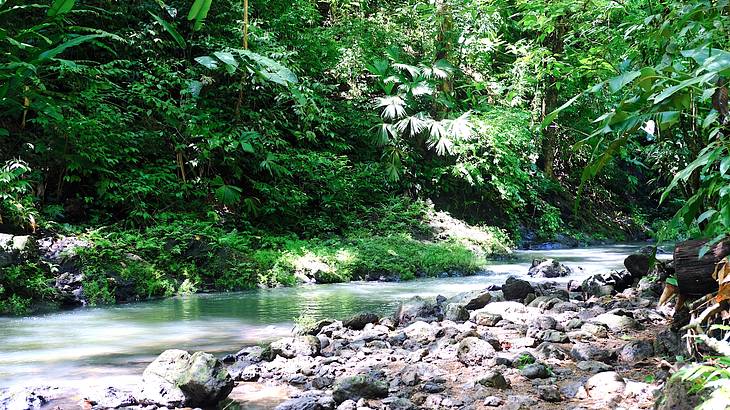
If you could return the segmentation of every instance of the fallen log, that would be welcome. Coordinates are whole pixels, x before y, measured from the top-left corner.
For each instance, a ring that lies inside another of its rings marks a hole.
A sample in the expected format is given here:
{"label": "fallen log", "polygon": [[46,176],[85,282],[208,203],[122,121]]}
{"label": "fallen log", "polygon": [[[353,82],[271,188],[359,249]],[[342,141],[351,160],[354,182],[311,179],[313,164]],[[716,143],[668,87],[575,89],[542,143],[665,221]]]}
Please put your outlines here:
{"label": "fallen log", "polygon": [[727,238],[711,247],[711,249],[701,258],[699,257],[700,249],[709,241],[705,240],[693,240],[682,242],[677,244],[674,251],[674,265],[679,293],[685,296],[694,297],[702,296],[718,291],[718,283],[713,274],[717,264],[724,258],[730,254],[730,238]]}

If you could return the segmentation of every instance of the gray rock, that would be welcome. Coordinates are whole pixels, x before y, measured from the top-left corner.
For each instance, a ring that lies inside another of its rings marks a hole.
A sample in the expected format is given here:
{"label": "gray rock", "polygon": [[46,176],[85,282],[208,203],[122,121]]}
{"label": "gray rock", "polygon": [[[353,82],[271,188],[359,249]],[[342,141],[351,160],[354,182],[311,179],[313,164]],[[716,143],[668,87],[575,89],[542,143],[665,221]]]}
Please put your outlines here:
{"label": "gray rock", "polygon": [[457,303],[448,303],[444,311],[444,319],[453,321],[458,322],[469,320],[470,315],[467,309],[464,305]]}
{"label": "gray rock", "polygon": [[529,293],[534,293],[534,289],[530,283],[526,281],[509,276],[502,287],[502,291],[505,299],[509,301],[512,300],[517,300],[521,301],[525,299]]}
{"label": "gray rock", "polygon": [[563,348],[555,344],[548,342],[544,342],[539,345],[536,349],[537,356],[544,360],[551,359],[564,360],[570,356],[569,352]]}
{"label": "gray rock", "polygon": [[500,398],[496,396],[489,396],[484,399],[483,405],[484,403],[484,406],[492,407],[496,407],[500,406],[503,402],[504,401]]}
{"label": "gray rock", "polygon": [[510,387],[510,383],[504,377],[500,372],[491,370],[493,371],[487,371],[478,381],[478,383],[486,387],[490,387],[500,389],[507,389]]}
{"label": "gray rock", "polygon": [[491,301],[492,297],[488,290],[476,290],[473,291],[461,293],[449,299],[447,303],[456,303],[461,304],[468,310],[474,310],[482,308],[488,304]]}
{"label": "gray rock", "polygon": [[6,267],[11,265],[18,264],[32,259],[36,256],[37,250],[37,244],[33,237],[27,235],[19,236],[15,236],[8,234],[4,234],[0,233],[0,268]]}
{"label": "gray rock", "polygon": [[550,402],[558,402],[562,400],[562,397],[559,388],[555,385],[541,385],[537,387],[538,392],[538,396],[543,400]]}
{"label": "gray rock", "polygon": [[605,324],[599,323],[584,323],[580,328],[581,331],[596,338],[608,338],[608,328]]}
{"label": "gray rock", "polygon": [[585,361],[581,361],[577,363],[577,367],[582,370],[588,372],[593,373],[597,373],[609,371],[613,370],[613,367],[605,363],[593,360],[587,360]]}
{"label": "gray rock", "polygon": [[549,329],[556,329],[557,325],[557,321],[553,317],[546,315],[542,315],[535,318],[531,321],[531,326],[535,327],[542,330]]}
{"label": "gray rock", "polygon": [[534,363],[526,366],[522,368],[521,373],[523,376],[529,379],[546,378],[550,377],[550,372],[545,365],[538,363]]}
{"label": "gray rock", "polygon": [[528,272],[528,275],[532,277],[551,278],[564,277],[572,274],[572,270],[566,266],[553,259],[533,259],[531,267]]}
{"label": "gray rock", "polygon": [[652,343],[645,340],[635,340],[624,345],[619,352],[619,360],[626,363],[635,364],[651,357],[654,355],[654,349]]}
{"label": "gray rock", "polygon": [[378,323],[379,319],[380,319],[378,315],[368,312],[356,314],[347,320],[343,322],[343,326],[349,329],[358,330],[362,330],[367,324],[372,323]]}
{"label": "gray rock", "polygon": [[337,408],[337,410],[356,410],[357,408],[357,404],[355,401],[351,400],[346,400],[340,404]]}
{"label": "gray rock", "polygon": [[28,389],[18,389],[6,392],[0,395],[0,408],[11,410],[39,410],[47,401],[46,397],[39,393]]}
{"label": "gray rock", "polygon": [[394,318],[397,324],[402,325],[407,325],[421,318],[426,318],[433,315],[434,305],[430,302],[418,296],[416,296],[400,303]]}
{"label": "gray rock", "polygon": [[476,337],[466,337],[458,344],[457,351],[457,359],[467,366],[477,366],[482,364],[485,360],[494,356],[495,350],[491,344],[483,340]]}
{"label": "gray rock", "polygon": [[393,400],[384,399],[382,404],[386,404],[389,410],[411,410],[417,408],[411,401],[405,398],[399,397],[395,397],[391,399]]}
{"label": "gray rock", "polygon": [[317,356],[320,352],[320,342],[318,338],[314,336],[309,335],[307,336],[300,336],[280,339],[270,344],[271,352],[273,357],[278,356],[289,359],[299,356]]}
{"label": "gray rock", "polygon": [[535,405],[538,403],[537,400],[532,397],[524,395],[512,395],[508,396],[507,400],[503,408],[505,410],[533,410]]}
{"label": "gray rock", "polygon": [[582,291],[591,295],[600,297],[614,294],[623,290],[631,286],[633,279],[632,275],[626,270],[615,271],[597,274],[589,277],[584,280],[581,286]]}
{"label": "gray rock", "polygon": [[275,410],[323,410],[324,408],[320,406],[318,402],[318,398],[314,396],[301,396],[303,397],[293,398],[288,400],[282,403],[275,407]]}
{"label": "gray rock", "polygon": [[549,330],[542,330],[538,332],[535,336],[538,340],[546,342],[557,343],[565,343],[569,341],[568,336],[563,332],[555,330],[547,329]]}
{"label": "gray rock", "polygon": [[333,391],[333,397],[336,403],[341,403],[347,400],[352,400],[356,401],[362,398],[369,399],[373,399],[384,398],[388,396],[388,387],[387,383],[375,379],[369,375],[358,375],[338,379],[335,384]]}
{"label": "gray rock", "polygon": [[610,350],[592,344],[582,343],[576,343],[571,350],[571,356],[578,361],[588,361],[592,360],[606,362],[610,360],[613,354]]}
{"label": "gray rock", "polygon": [[212,406],[225,399],[232,390],[234,385],[233,380],[222,363],[212,355],[204,352],[189,353],[181,350],[166,350],[148,366],[143,373],[143,387],[141,392],[145,402],[165,406]]}
{"label": "gray rock", "polygon": [[562,301],[560,302],[555,304],[550,310],[555,312],[557,313],[561,313],[570,312],[568,311],[576,312],[580,310],[580,307],[576,304],[572,302]]}
{"label": "gray rock", "polygon": [[422,344],[428,343],[436,339],[436,330],[432,326],[425,322],[421,321],[418,321],[411,324],[407,327],[403,329],[404,334],[406,335],[408,339],[414,342]]}
{"label": "gray rock", "polygon": [[486,312],[480,311],[473,315],[472,319],[477,325],[484,326],[494,327],[502,320],[502,316],[498,314],[494,314]]}

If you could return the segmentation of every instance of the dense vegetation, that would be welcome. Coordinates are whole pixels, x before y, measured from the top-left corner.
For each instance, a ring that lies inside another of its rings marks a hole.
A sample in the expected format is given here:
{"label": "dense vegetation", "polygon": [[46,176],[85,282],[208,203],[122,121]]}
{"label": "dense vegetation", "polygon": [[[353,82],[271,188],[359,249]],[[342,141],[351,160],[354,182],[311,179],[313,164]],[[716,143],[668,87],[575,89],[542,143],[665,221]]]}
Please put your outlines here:
{"label": "dense vegetation", "polygon": [[[76,235],[91,245],[78,252],[85,269],[85,291],[91,303],[114,302],[118,277],[133,282],[139,297],[295,283],[302,264],[316,265],[320,283],[391,274],[403,279],[446,272],[470,273],[479,269],[481,258],[502,253],[514,243],[554,241],[570,237],[580,242],[694,234],[720,239],[730,226],[727,174],[730,164],[724,128],[728,111],[725,78],[730,67],[726,31],[727,2],[697,0],[673,2],[586,0],[379,1],[375,0],[195,0],[106,2],[62,0],[35,3],[0,0],[0,227],[3,232]],[[41,263],[9,268],[0,276],[0,310],[23,312],[34,302],[51,299],[53,271]],[[456,238],[437,241],[428,223],[439,209],[477,226],[486,239],[476,247]]]}

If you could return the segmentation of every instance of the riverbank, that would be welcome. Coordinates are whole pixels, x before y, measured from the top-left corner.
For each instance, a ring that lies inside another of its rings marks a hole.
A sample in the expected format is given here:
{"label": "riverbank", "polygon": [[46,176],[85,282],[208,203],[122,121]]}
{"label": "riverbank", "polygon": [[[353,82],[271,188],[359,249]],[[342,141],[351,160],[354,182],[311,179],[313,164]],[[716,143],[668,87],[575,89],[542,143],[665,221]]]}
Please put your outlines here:
{"label": "riverbank", "polygon": [[[221,358],[232,378],[230,399],[236,404],[224,403],[221,407],[300,409],[365,408],[545,408],[644,408],[653,405],[660,388],[667,380],[682,349],[678,337],[667,326],[671,310],[656,310],[656,302],[661,286],[652,281],[633,278],[634,286],[629,288],[631,274],[604,297],[593,293],[607,289],[590,285],[606,278],[606,274],[588,278],[578,286],[533,284],[511,278],[500,290],[477,290],[450,297],[414,297],[403,302],[393,314],[357,314],[345,320],[326,320],[300,327],[298,336],[290,336],[266,346],[252,346]],[[139,393],[134,385],[117,385],[91,391],[72,391],[52,388],[24,390],[24,400],[41,395],[48,405],[71,404],[80,400],[93,408],[107,408],[140,403]]]}

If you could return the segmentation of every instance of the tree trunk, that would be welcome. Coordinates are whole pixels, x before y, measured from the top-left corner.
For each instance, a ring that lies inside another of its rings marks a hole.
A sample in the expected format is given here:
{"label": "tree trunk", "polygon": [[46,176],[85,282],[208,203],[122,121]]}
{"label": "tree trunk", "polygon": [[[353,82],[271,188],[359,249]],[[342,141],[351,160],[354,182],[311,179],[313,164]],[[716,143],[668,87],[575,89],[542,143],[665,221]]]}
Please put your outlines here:
{"label": "tree trunk", "polygon": [[714,292],[718,290],[718,282],[712,276],[716,266],[721,260],[730,254],[730,237],[715,245],[701,258],[699,258],[700,249],[709,241],[705,240],[694,240],[682,242],[676,245],[674,252],[674,265],[676,273],[678,286],[680,294],[688,296],[702,296]]}
{"label": "tree trunk", "polygon": [[[542,158],[543,170],[546,176],[553,178],[555,173],[554,170],[556,155],[559,145],[559,135],[557,129],[553,124],[543,130],[543,137],[541,153]],[[541,121],[550,113],[558,108],[558,91],[556,86],[558,81],[552,74],[547,74],[544,79],[543,97],[541,107]],[[562,21],[557,21],[554,30],[546,40],[545,45],[551,52],[555,56],[562,54],[564,50],[563,33]],[[549,71],[550,67],[546,65],[544,69]]]}

